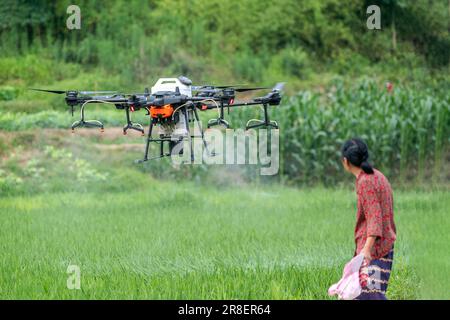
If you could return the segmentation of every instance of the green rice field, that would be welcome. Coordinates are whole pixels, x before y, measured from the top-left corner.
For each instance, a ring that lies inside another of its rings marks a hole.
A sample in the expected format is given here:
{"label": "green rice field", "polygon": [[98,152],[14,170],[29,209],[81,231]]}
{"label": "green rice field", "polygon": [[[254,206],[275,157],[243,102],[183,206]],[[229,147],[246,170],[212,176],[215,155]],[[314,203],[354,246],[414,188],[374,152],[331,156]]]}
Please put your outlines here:
{"label": "green rice field", "polygon": [[[216,188],[187,182],[179,183],[158,181],[142,174],[139,190],[46,193],[29,196],[8,196],[0,199],[0,298],[5,299],[254,299],[328,299],[327,288],[339,279],[345,262],[352,257],[354,246],[352,237],[356,210],[354,192],[349,189],[297,189],[279,186],[255,186]],[[450,298],[449,291],[450,287],[448,249],[450,222],[448,218],[450,199],[446,191],[399,191],[395,191],[395,213],[398,232],[392,278],[388,292],[389,299],[409,299]],[[68,265],[77,265],[80,269],[80,289],[67,289]],[[136,173],[131,179],[139,178]]]}

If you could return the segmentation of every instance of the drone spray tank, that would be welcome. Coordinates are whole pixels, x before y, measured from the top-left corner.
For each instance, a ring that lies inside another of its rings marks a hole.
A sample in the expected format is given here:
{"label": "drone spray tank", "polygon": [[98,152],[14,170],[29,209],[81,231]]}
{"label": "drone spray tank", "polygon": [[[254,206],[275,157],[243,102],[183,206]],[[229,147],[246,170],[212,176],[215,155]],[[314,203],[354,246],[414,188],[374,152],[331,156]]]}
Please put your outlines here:
{"label": "drone spray tank", "polygon": [[[151,89],[151,95],[157,95],[160,93],[170,92],[173,93],[179,91],[179,93],[187,96],[192,97],[191,82],[192,81],[185,77],[181,77],[177,78],[160,78]],[[178,86],[178,91],[177,89]]]}
{"label": "drone spray tank", "polygon": [[[166,117],[177,118],[178,121],[173,122],[169,122],[166,124],[162,124],[159,128],[159,133],[161,136],[186,137],[188,133],[187,125],[185,117],[182,113],[187,111],[179,109],[173,109],[172,105],[166,105],[154,110],[155,113],[159,113]],[[182,76],[178,78],[160,78],[151,89],[152,95],[163,96],[166,94],[170,95],[174,93],[180,95],[184,95],[188,97],[192,97],[191,80]]]}

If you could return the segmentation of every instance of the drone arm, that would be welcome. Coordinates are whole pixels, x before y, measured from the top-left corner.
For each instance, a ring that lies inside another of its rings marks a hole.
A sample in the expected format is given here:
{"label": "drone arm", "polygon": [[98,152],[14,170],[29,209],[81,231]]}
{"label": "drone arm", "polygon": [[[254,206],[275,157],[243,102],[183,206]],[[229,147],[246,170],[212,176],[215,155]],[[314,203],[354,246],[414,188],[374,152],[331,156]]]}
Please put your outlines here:
{"label": "drone arm", "polygon": [[[223,105],[230,108],[237,107],[247,106],[262,105],[263,103],[264,102],[254,101],[250,101],[246,102],[238,102],[233,104],[229,104]],[[204,111],[206,110],[215,109],[218,107],[215,105],[207,104],[206,104],[199,106],[199,108]]]}
{"label": "drone arm", "polygon": [[[127,103],[129,100],[125,98],[117,98],[99,97],[81,97],[76,99],[76,104],[94,103],[109,103],[116,104]],[[69,100],[68,103],[69,105]]]}

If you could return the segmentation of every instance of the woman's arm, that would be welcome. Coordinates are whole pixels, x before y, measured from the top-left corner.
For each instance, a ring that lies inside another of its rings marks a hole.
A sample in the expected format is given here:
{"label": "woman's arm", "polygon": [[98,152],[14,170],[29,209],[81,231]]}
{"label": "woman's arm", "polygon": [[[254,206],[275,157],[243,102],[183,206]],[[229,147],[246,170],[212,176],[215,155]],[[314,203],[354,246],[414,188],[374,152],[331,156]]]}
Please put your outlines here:
{"label": "woman's arm", "polygon": [[365,216],[367,223],[367,229],[366,231],[367,239],[361,253],[363,253],[365,258],[369,261],[372,259],[372,255],[373,249],[375,242],[378,237],[382,237],[382,214],[381,205],[378,197],[377,192],[374,181],[370,179],[365,181],[362,192],[362,203]]}
{"label": "woman's arm", "polygon": [[372,261],[371,252],[376,239],[376,236],[368,236],[364,246],[362,250],[361,251],[361,255],[362,253],[367,261]]}

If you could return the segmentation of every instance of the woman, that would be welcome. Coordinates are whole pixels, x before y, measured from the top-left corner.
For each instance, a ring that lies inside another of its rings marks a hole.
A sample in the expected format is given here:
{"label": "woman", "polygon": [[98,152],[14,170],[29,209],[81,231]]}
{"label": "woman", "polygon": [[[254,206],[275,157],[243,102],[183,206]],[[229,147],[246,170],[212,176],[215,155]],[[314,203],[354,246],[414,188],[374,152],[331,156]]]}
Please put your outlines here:
{"label": "woman", "polygon": [[393,217],[393,199],[391,187],[386,177],[379,171],[373,168],[368,161],[368,147],[361,139],[355,138],[345,142],[342,147],[342,163],[346,171],[356,176],[357,207],[357,218],[355,230],[355,240],[356,246],[355,255],[364,254],[364,261],[360,271],[360,278],[362,293],[355,299],[368,300],[379,299],[386,300],[386,293],[393,260],[393,248],[396,237],[396,229]]}

